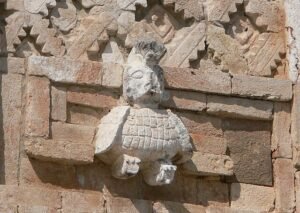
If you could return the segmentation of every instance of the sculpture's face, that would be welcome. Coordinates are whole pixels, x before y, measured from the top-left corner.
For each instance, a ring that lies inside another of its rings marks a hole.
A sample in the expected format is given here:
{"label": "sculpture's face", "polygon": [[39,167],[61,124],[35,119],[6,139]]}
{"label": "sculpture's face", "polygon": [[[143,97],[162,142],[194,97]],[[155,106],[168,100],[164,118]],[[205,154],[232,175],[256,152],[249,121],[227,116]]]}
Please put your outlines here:
{"label": "sculpture's face", "polygon": [[157,69],[151,69],[150,67],[143,65],[133,66],[128,67],[124,74],[123,90],[123,94],[129,102],[136,104],[145,105],[159,103],[163,97],[164,88],[163,81],[163,77],[162,73],[159,68]]}

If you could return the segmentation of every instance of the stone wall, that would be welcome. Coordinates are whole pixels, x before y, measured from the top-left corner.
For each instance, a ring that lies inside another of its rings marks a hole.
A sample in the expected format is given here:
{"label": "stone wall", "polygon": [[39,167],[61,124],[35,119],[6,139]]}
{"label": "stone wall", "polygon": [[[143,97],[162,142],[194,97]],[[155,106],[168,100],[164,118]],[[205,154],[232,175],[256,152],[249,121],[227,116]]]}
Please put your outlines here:
{"label": "stone wall", "polygon": [[[169,212],[173,213],[200,212],[211,213],[226,212],[230,213],[245,212],[300,212],[300,102],[300,87],[298,83],[300,37],[298,25],[300,6],[296,1],[266,0],[122,0],[0,0],[0,107],[0,212],[111,212]],[[166,88],[171,98],[159,106],[164,109],[169,108],[180,117],[189,132],[195,151],[192,160],[179,168],[174,181],[170,185],[158,186],[148,186],[139,175],[127,180],[116,179],[111,176],[110,167],[94,157],[94,136],[101,118],[113,108],[124,103],[122,96],[122,76],[128,55],[134,43],[145,36],[154,38],[166,46],[167,52],[160,62],[164,71]]]}

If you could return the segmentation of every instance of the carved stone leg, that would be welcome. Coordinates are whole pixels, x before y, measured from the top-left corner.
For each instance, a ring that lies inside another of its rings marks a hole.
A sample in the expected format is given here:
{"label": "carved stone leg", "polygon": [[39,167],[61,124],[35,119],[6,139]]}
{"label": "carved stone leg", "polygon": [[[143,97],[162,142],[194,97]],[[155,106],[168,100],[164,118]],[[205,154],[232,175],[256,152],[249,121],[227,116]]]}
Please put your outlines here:
{"label": "carved stone leg", "polygon": [[138,158],[123,154],[113,163],[112,168],[112,175],[117,178],[126,179],[134,176],[138,173],[139,169],[139,165],[141,161],[139,158]]}
{"label": "carved stone leg", "polygon": [[168,161],[156,161],[143,170],[143,174],[145,182],[150,185],[159,185],[170,184],[174,178],[174,175],[176,171],[177,167],[178,166],[172,165],[172,163]]}

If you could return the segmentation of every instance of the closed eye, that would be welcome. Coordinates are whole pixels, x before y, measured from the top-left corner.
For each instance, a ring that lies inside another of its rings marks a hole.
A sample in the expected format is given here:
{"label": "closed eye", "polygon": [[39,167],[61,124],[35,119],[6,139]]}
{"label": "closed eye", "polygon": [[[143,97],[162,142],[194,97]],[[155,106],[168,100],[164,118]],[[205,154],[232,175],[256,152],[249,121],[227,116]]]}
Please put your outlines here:
{"label": "closed eye", "polygon": [[131,77],[138,79],[141,79],[143,76],[143,72],[140,70],[138,70],[134,72],[131,74]]}

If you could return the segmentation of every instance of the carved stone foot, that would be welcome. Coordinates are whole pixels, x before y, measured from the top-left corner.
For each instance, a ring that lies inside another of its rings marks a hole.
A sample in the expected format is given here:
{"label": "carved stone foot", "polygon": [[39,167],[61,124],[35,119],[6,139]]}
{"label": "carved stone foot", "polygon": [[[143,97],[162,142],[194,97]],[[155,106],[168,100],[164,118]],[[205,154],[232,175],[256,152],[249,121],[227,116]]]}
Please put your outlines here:
{"label": "carved stone foot", "polygon": [[134,176],[138,173],[139,169],[139,165],[141,161],[139,158],[138,158],[123,154],[116,160],[112,166],[112,175],[117,178],[126,179]]}
{"label": "carved stone foot", "polygon": [[144,170],[143,171],[144,181],[150,185],[160,185],[169,184],[173,181],[175,172],[176,172],[177,168],[177,166],[171,164],[171,162],[165,161],[157,161],[155,162]]}

